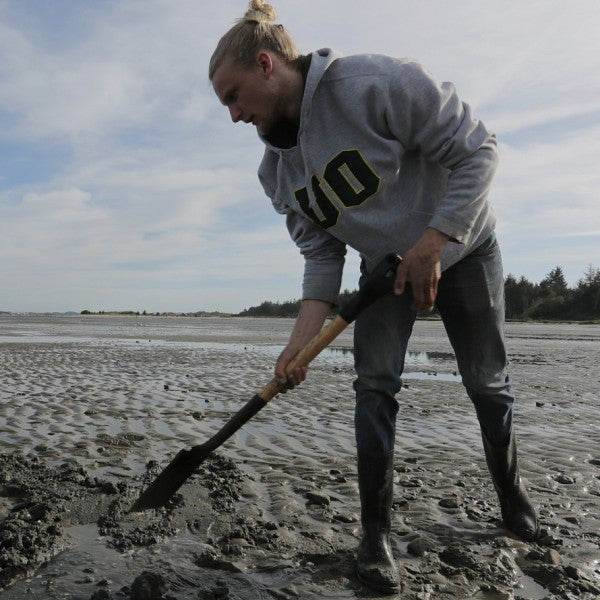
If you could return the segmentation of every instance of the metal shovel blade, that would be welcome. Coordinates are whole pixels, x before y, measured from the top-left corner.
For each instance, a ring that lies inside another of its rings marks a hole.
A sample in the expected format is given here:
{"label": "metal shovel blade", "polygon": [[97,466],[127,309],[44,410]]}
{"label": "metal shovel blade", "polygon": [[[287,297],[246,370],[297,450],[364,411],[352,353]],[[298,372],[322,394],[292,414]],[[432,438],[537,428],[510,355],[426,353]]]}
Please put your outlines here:
{"label": "metal shovel blade", "polygon": [[166,501],[174,495],[181,486],[192,474],[205,458],[210,454],[211,450],[205,450],[203,445],[191,448],[190,450],[184,449],[180,451],[171,462],[156,478],[140,496],[131,508],[129,512],[140,512],[148,509],[163,507]]}
{"label": "metal shovel blade", "polygon": [[156,478],[140,496],[128,512],[139,512],[152,508],[160,508],[169,500],[207,457],[245,423],[258,413],[266,404],[265,400],[257,394],[232,416],[226,424],[211,438],[203,444],[181,450],[170,463]]}

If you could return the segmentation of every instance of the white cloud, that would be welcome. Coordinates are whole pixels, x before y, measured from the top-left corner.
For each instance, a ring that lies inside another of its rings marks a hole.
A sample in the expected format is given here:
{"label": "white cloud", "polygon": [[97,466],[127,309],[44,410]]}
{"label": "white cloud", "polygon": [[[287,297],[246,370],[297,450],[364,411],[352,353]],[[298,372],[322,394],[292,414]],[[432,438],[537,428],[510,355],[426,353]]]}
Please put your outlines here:
{"label": "white cloud", "polygon": [[61,191],[55,191],[44,194],[29,193],[24,196],[21,208],[24,213],[30,217],[34,216],[40,219],[71,224],[84,223],[105,217],[103,211],[90,206],[91,194],[78,189],[68,189]]}
{"label": "white cloud", "polygon": [[600,153],[600,125],[580,133],[561,136],[560,140],[552,140],[546,143],[530,143],[513,147],[501,145],[501,164],[494,193],[501,203],[515,213],[535,215],[535,222],[539,225],[541,219],[552,221],[552,211],[560,212],[560,219],[554,221],[553,228],[563,229],[568,228],[574,232],[589,229],[590,222],[598,218],[597,190],[600,186],[600,173],[595,166],[597,157]]}

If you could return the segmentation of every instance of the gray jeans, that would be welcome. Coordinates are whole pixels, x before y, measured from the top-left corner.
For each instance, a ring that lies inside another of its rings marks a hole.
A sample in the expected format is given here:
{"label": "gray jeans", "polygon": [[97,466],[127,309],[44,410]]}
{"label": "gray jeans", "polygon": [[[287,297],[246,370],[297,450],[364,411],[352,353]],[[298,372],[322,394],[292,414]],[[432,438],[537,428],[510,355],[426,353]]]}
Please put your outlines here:
{"label": "gray jeans", "polygon": [[[496,238],[493,234],[482,245],[442,274],[436,303],[455,354],[464,386],[475,407],[479,422],[489,440],[497,446],[504,445],[510,436],[514,398],[507,370],[507,358],[504,340],[504,301],[502,261]],[[354,338],[356,379],[353,386],[356,392],[355,426],[358,451],[388,453],[394,449],[396,415],[398,411],[396,395],[401,389],[406,350],[417,314],[410,307],[412,300],[410,289],[401,296],[386,295],[360,314],[356,321]]]}

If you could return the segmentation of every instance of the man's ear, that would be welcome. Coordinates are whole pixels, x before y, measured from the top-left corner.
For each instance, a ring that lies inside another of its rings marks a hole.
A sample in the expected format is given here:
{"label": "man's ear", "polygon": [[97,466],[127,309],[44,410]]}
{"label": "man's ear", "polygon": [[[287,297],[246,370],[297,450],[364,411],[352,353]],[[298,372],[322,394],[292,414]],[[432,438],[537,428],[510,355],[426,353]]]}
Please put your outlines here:
{"label": "man's ear", "polygon": [[257,54],[257,62],[259,67],[261,71],[267,79],[271,76],[273,69],[273,60],[270,54],[266,51],[262,51]]}

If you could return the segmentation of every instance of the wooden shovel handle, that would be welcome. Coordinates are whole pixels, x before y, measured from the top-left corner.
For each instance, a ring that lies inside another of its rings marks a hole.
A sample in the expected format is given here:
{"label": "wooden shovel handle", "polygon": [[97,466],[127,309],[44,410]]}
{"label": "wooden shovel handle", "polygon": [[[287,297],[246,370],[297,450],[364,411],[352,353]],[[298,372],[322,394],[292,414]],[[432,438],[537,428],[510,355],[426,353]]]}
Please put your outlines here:
{"label": "wooden shovel handle", "polygon": [[[349,324],[349,323],[339,316],[335,316],[335,318],[315,336],[312,339],[307,345],[302,348],[290,362],[286,368],[286,373],[290,374],[296,367],[303,366],[308,366],[310,362],[340,334]],[[286,387],[286,383],[281,383],[275,376],[258,394],[265,403],[269,401],[279,393]]]}
{"label": "wooden shovel handle", "polygon": [[[344,330],[357,316],[361,311],[386,293],[391,292],[394,283],[397,265],[401,262],[401,258],[395,254],[388,254],[363,281],[357,293],[340,311],[330,323],[325,327],[304,347],[299,351],[286,368],[286,373],[290,375],[297,366],[306,366]],[[286,384],[280,382],[274,377],[257,395],[266,403],[285,388]]]}

